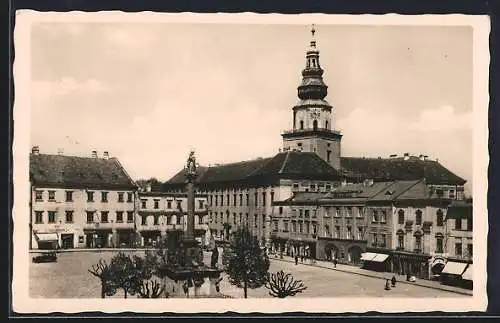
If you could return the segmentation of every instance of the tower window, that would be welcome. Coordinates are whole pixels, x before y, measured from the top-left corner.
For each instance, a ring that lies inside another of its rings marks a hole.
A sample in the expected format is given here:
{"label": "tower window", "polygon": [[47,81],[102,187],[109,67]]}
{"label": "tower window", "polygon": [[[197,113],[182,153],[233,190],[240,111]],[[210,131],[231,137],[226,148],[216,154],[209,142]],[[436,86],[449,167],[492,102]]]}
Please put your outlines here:
{"label": "tower window", "polygon": [[327,152],[327,162],[330,162],[331,156],[331,152],[329,149]]}
{"label": "tower window", "polygon": [[318,127],[318,123],[317,120],[314,120],[313,123],[313,130],[316,131]]}
{"label": "tower window", "polygon": [[302,119],[300,122],[300,130],[303,130],[304,128],[304,123]]}
{"label": "tower window", "polygon": [[328,129],[328,121],[325,121],[325,129]]}

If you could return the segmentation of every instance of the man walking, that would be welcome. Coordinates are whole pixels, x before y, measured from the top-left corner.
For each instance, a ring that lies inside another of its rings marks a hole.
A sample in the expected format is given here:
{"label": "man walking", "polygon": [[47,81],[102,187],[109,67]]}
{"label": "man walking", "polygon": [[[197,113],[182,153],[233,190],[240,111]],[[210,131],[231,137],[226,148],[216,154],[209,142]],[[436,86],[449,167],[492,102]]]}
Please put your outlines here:
{"label": "man walking", "polygon": [[334,268],[336,268],[337,264],[337,260],[338,259],[334,258],[333,263],[334,264]]}

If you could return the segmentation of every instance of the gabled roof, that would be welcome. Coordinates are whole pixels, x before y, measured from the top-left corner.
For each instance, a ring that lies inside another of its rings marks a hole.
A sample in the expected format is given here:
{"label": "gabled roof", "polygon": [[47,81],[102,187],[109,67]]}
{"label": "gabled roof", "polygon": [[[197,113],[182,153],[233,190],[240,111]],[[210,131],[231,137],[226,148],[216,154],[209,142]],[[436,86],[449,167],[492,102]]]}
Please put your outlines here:
{"label": "gabled roof", "polygon": [[[203,185],[217,184],[233,182],[244,182],[248,183],[255,182],[263,182],[282,178],[291,179],[306,179],[339,180],[341,175],[332,167],[315,153],[290,151],[279,153],[273,157],[265,158],[207,167],[199,167],[196,183]],[[163,188],[167,189],[173,186],[184,185],[185,181],[183,169],[165,183]]]}
{"label": "gabled roof", "polygon": [[[389,184],[376,194],[370,198],[370,201],[391,201],[402,198],[406,192],[414,187],[420,183],[424,186],[423,180],[415,180],[413,181],[395,181]],[[426,196],[421,196],[422,199]]]}
{"label": "gabled roof", "polygon": [[418,157],[410,156],[406,161],[404,157],[396,158],[370,158],[348,157],[341,157],[341,173],[346,176],[360,179],[369,178],[377,181],[398,180],[417,180],[425,178],[427,183],[437,185],[441,184],[458,185],[463,185],[467,181],[453,173],[443,166],[438,161],[428,160],[422,160]]}
{"label": "gabled roof", "polygon": [[30,180],[33,184],[38,186],[45,185],[49,187],[60,187],[118,189],[135,189],[136,185],[116,158],[111,158],[107,159],[45,154],[30,154]]}

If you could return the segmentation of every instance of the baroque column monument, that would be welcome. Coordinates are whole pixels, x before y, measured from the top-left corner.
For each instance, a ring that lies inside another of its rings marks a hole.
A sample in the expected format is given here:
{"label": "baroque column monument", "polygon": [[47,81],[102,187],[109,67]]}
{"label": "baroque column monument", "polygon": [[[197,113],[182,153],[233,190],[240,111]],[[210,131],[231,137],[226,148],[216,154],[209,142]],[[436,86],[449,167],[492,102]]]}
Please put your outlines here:
{"label": "baroque column monument", "polygon": [[195,181],[198,175],[196,171],[197,167],[194,151],[191,151],[185,168],[185,173],[188,205],[186,217],[186,227],[183,235],[175,245],[177,250],[173,250],[169,245],[170,261],[163,269],[165,280],[166,293],[171,297],[213,297],[218,295],[221,270],[214,268],[210,268],[203,263],[203,253],[201,247],[196,239],[194,234],[195,202]]}

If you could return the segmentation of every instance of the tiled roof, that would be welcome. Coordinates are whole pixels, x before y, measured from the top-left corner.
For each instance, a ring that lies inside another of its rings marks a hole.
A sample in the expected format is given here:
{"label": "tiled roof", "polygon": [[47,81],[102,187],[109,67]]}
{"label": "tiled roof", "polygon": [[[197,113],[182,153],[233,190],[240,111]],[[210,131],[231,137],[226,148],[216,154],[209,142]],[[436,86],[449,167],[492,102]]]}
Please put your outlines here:
{"label": "tiled roof", "polygon": [[[376,194],[370,198],[370,201],[391,201],[397,199],[401,199],[404,195],[406,193],[410,190],[416,186],[420,188],[421,184],[425,187],[423,180],[415,180],[411,181],[395,181],[391,183],[384,188]],[[418,190],[411,191],[416,198]],[[412,196],[412,194],[408,194],[407,196]],[[422,196],[422,198],[426,196]]]}
{"label": "tiled roof", "polygon": [[71,187],[117,189],[134,189],[136,185],[116,158],[103,159],[72,156],[41,154],[30,154],[30,181],[35,185],[46,185],[52,187],[56,186]]}
{"label": "tiled roof", "polygon": [[[316,154],[314,153],[289,151],[279,153],[273,157],[220,165],[208,167],[199,167],[198,176],[196,182],[200,184],[222,183],[244,181],[250,182],[268,179],[285,178],[293,179],[298,178],[304,179],[311,178],[316,178],[326,180],[339,180],[340,176],[338,172]],[[185,184],[184,174],[184,170],[182,170],[164,184],[164,189],[167,189],[173,185]]]}
{"label": "tiled roof", "polygon": [[427,184],[436,184],[463,185],[466,181],[450,171],[437,161],[429,160],[422,160],[417,157],[412,156],[406,161],[404,157],[396,158],[369,158],[347,157],[341,157],[341,171],[343,175],[362,179],[369,178],[377,181],[400,180],[419,180],[425,177]]}

